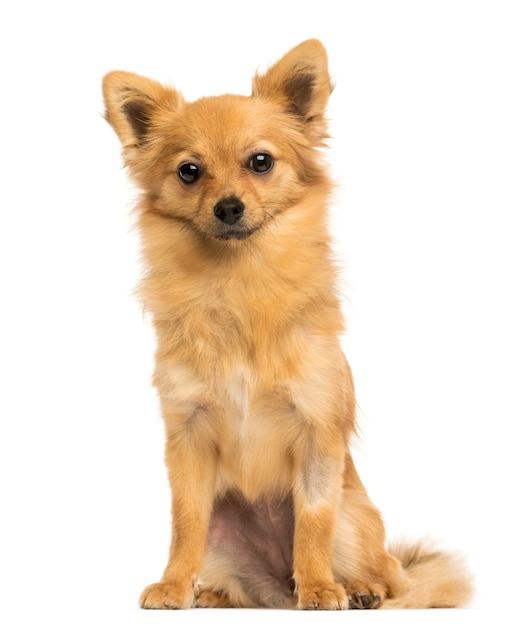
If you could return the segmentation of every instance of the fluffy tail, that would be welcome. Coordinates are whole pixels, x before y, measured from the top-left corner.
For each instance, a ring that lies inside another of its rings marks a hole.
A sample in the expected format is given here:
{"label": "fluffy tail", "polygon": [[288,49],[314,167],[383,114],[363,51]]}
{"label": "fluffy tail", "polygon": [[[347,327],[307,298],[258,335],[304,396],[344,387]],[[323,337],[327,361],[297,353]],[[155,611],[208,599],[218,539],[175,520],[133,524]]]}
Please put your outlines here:
{"label": "fluffy tail", "polygon": [[461,607],[469,602],[473,593],[473,581],[461,556],[447,552],[439,551],[424,543],[414,544],[397,543],[390,546],[389,552],[401,562],[404,570],[404,579],[402,587],[395,593],[394,597],[386,599],[382,608],[446,608]]}

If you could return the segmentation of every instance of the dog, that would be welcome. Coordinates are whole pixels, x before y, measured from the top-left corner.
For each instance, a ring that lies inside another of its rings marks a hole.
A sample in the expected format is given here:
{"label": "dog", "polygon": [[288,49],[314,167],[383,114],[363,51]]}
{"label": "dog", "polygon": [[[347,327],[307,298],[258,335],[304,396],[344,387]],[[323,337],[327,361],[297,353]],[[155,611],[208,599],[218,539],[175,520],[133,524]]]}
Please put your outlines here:
{"label": "dog", "polygon": [[157,341],[153,381],[159,395],[166,433],[166,462],[172,498],[172,536],[168,562],[160,582],[148,586],[141,595],[140,606],[147,609],[181,609],[193,607],[263,607],[336,610],[387,607],[456,607],[469,601],[472,582],[462,558],[421,544],[386,547],[384,524],[356,472],[349,446],[355,431],[355,395],[352,376],[338,339],[344,328],[327,220],[332,183],[321,155],[328,134],[324,110],[332,90],[325,47],[317,40],[308,40],[293,48],[265,72],[254,75],[251,96],[221,95],[187,102],[177,90],[124,70],[111,72],[102,80],[107,119],[122,143],[124,162],[142,194],[136,209],[146,271],[138,291],[154,325]]}

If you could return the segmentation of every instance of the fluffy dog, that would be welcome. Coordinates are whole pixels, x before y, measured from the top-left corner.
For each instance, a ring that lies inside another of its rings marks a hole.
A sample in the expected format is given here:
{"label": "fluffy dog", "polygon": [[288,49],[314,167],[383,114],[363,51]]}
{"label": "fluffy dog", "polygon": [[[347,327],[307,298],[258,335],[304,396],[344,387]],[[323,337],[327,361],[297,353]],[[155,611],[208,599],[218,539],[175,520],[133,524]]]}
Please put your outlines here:
{"label": "fluffy dog", "polygon": [[324,46],[315,39],[296,46],[267,71],[254,77],[251,96],[224,95],[187,102],[179,92],[143,77],[118,70],[104,77],[105,116],[123,144],[123,157],[132,177],[143,192],[137,210],[146,270],[140,291],[158,337],[153,381],[158,389],[166,431],[166,460],[172,497],[172,537],[168,563],[160,582],[146,588],[139,601],[143,608],[234,607],[296,607],[304,609],[332,609],[392,607],[451,607],[466,602],[472,587],[460,558],[417,545],[387,550],[383,524],[356,472],[348,445],[355,430],[355,397],[351,373],[338,341],[343,327],[327,224],[327,206],[332,184],[319,154],[327,136],[325,108],[332,89]]}

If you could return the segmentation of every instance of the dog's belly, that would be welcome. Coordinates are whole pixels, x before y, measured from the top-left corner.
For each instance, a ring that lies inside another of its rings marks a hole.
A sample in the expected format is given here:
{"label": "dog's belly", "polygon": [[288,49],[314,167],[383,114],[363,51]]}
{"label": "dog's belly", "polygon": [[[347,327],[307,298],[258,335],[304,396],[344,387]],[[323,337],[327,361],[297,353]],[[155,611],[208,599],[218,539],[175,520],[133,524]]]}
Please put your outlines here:
{"label": "dog's belly", "polygon": [[231,585],[242,588],[254,604],[264,606],[288,606],[292,602],[293,582],[292,577],[294,520],[292,500],[290,493],[284,497],[269,496],[260,498],[254,502],[249,502],[238,490],[233,490],[216,500],[210,524],[208,540],[208,553],[204,572],[205,584],[214,586],[220,571],[225,588],[227,573],[231,579]]}

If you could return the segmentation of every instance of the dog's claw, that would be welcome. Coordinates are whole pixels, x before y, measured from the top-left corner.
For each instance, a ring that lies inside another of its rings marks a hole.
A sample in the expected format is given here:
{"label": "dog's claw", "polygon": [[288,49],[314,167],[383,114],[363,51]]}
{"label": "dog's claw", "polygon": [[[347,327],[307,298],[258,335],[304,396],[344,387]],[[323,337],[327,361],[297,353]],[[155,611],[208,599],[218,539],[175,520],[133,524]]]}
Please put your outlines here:
{"label": "dog's claw", "polygon": [[375,609],[379,607],[381,603],[381,598],[377,595],[371,595],[359,593],[354,593],[349,595],[349,609]]}

